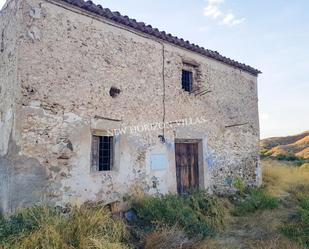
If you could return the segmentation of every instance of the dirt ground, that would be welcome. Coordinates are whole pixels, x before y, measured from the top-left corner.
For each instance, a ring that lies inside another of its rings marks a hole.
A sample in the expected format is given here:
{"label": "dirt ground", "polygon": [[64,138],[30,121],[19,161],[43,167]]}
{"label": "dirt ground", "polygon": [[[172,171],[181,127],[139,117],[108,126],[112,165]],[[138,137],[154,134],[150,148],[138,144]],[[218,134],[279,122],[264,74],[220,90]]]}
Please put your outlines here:
{"label": "dirt ground", "polygon": [[270,160],[262,160],[264,183],[264,187],[272,194],[278,197],[280,200],[279,207],[272,210],[260,210],[242,217],[231,217],[225,230],[211,240],[204,241],[200,247],[200,248],[211,249],[300,249],[304,247],[286,238],[280,233],[280,229],[284,223],[288,221],[289,217],[295,214],[298,208],[297,195],[297,186],[305,183],[309,184],[309,171],[307,172],[302,171],[296,166],[289,162],[285,162]]}

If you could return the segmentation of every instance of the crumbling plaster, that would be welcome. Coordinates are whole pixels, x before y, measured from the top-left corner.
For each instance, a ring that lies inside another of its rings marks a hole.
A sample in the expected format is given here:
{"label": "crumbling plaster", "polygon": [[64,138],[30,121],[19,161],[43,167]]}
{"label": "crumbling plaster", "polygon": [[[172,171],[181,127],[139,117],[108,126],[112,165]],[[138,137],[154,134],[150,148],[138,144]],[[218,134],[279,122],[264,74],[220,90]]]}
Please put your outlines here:
{"label": "crumbling plaster", "polygon": [[17,55],[18,51],[17,46],[18,18],[18,3],[10,2],[6,4],[1,12],[0,19],[0,91],[0,155],[2,156],[6,154],[8,149],[9,139],[13,125],[16,94],[18,92],[17,69]]}
{"label": "crumbling plaster", "polygon": [[[202,143],[201,154],[204,174],[201,186],[210,191],[225,192],[231,190],[231,181],[237,177],[243,177],[249,185],[259,185],[261,180],[258,153],[259,132],[257,98],[257,80],[256,76],[187,50],[166,43],[117,25],[103,18],[94,16],[55,1],[26,0],[21,2],[12,0],[12,4],[21,3],[19,25],[18,48],[11,49],[18,52],[18,66],[11,77],[7,72],[15,67],[17,63],[0,67],[6,76],[0,79],[2,89],[15,86],[10,92],[11,96],[21,91],[18,99],[10,98],[1,102],[0,108],[8,112],[10,105],[17,105],[10,115],[15,118],[14,135],[11,142],[19,148],[14,152],[28,160],[32,160],[33,164],[25,164],[14,173],[22,175],[26,171],[31,173],[31,167],[41,170],[32,172],[34,179],[40,178],[40,199],[59,204],[69,203],[79,204],[89,200],[109,202],[119,200],[124,196],[140,189],[150,194],[176,192],[175,156],[174,143],[175,139],[200,139]],[[116,135],[114,169],[110,172],[90,172],[91,138],[91,130],[104,130],[167,121],[201,117],[205,119],[205,123],[184,127],[175,125],[170,129],[164,131],[165,143],[161,143],[158,136],[163,134],[162,130],[132,134]],[[208,93],[203,95],[188,94],[181,89],[181,72],[184,61],[193,61],[198,64],[198,87]],[[150,156],[154,153],[166,154],[169,166],[164,171],[153,171],[150,167]],[[13,120],[0,129],[5,140],[1,143],[0,152],[11,162],[8,166],[13,168],[16,162],[13,155],[5,153]],[[19,206],[27,196],[21,196],[12,205],[12,200],[5,200],[1,194],[1,204],[4,208],[9,205],[13,209]],[[121,92],[115,99],[108,95],[112,86],[119,88]],[[100,119],[96,117],[106,117],[116,121]],[[0,18],[5,18],[5,11]],[[2,164],[0,169],[4,171]]]}
{"label": "crumbling plaster", "polygon": [[13,128],[16,104],[16,96],[18,93],[17,64],[18,51],[17,40],[19,14],[18,12],[19,6],[18,2],[7,2],[0,13],[0,211],[9,209],[10,205],[9,189],[10,183],[10,165],[7,156],[9,153],[10,138],[14,136]]}

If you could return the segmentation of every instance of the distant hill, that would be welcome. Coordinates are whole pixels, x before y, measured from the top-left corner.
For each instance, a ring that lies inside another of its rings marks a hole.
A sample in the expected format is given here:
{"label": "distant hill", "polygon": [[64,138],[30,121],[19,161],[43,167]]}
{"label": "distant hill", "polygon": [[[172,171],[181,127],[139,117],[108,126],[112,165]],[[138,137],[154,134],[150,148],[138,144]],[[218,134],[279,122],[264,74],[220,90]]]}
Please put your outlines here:
{"label": "distant hill", "polygon": [[261,153],[265,156],[278,157],[295,157],[303,159],[309,159],[309,130],[308,130],[304,132],[303,133],[292,136],[280,137],[273,137],[261,140],[260,145],[261,149]]}

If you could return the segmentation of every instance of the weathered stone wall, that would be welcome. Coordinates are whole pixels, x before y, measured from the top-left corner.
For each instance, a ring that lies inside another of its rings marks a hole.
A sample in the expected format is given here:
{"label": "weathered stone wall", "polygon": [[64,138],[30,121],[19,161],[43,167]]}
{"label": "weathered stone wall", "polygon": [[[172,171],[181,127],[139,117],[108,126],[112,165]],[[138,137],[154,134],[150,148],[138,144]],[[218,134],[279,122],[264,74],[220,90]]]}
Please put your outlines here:
{"label": "weathered stone wall", "polygon": [[15,104],[15,94],[17,87],[17,45],[16,47],[17,39],[17,9],[16,2],[11,2],[10,4],[6,5],[0,13],[0,76],[1,74],[0,81],[0,155],[2,156],[6,154],[8,149],[9,139],[13,123],[13,116]]}
{"label": "weathered stone wall", "polygon": [[0,211],[6,211],[10,208],[9,193],[10,163],[8,159],[8,155],[10,152],[9,146],[10,140],[14,135],[13,131],[16,97],[16,93],[18,92],[17,69],[17,46],[18,12],[18,2],[12,1],[4,6],[0,13]]}
{"label": "weathered stone wall", "polygon": [[[125,195],[141,188],[149,194],[176,192],[175,152],[174,139],[198,139],[202,141],[200,151],[201,156],[200,165],[204,170],[199,183],[203,188],[220,192],[229,190],[234,177],[243,177],[249,185],[259,185],[260,179],[258,153],[258,143],[259,135],[257,101],[257,80],[255,76],[208,58],[154,39],[67,6],[59,6],[59,2],[35,1],[23,1],[23,18],[20,23],[21,35],[18,63],[18,74],[21,84],[21,93],[16,114],[16,135],[13,140],[17,144],[19,160],[21,156],[29,161],[16,171],[22,174],[28,171],[28,177],[22,184],[30,184],[31,197],[21,194],[16,198],[13,207],[18,206],[25,198],[31,200],[38,198],[60,204],[67,202],[78,204],[88,200],[101,200],[108,202],[121,199]],[[202,124],[183,126],[172,125],[171,129],[165,129],[165,144],[161,143],[158,137],[164,131],[158,130],[133,134],[129,132],[115,136],[115,168],[110,172],[90,172],[91,138],[91,130],[104,130],[152,123],[190,118],[194,119],[202,117],[206,121]],[[193,62],[199,65],[195,79],[198,88],[197,93],[205,90],[206,94],[190,94],[181,90],[181,72],[184,62]],[[168,165],[167,170],[153,171],[150,167],[150,155],[159,153],[167,155]],[[122,92],[113,99],[108,93],[112,86],[119,88]],[[122,121],[106,120],[98,117],[103,117]],[[35,181],[38,185],[31,185]]]}

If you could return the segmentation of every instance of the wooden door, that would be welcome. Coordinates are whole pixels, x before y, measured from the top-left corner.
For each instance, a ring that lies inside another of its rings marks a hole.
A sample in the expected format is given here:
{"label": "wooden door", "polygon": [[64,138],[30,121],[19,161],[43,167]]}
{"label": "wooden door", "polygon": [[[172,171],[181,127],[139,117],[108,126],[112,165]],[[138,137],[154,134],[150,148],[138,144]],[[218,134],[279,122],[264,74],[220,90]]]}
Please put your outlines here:
{"label": "wooden door", "polygon": [[177,186],[177,190],[180,194],[188,192],[199,187],[199,179],[198,156],[198,143],[176,143],[175,146],[176,168]]}

